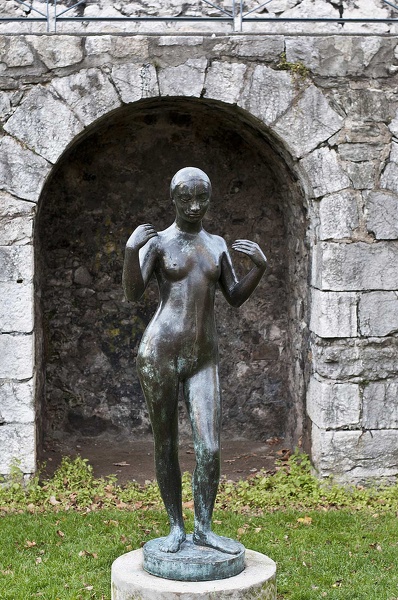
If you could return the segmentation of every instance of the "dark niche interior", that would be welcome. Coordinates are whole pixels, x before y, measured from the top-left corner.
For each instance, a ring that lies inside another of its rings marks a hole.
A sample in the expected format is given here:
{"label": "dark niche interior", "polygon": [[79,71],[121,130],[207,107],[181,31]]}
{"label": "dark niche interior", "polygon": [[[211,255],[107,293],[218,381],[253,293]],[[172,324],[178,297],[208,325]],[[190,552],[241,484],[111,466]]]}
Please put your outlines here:
{"label": "dark niche interior", "polygon": [[[239,309],[231,308],[218,292],[216,309],[220,348],[220,375],[223,394],[223,436],[264,440],[277,436],[300,436],[305,374],[304,363],[307,280],[306,221],[299,184],[271,143],[237,109],[228,111],[206,101],[169,99],[143,102],[107,117],[75,144],[61,159],[42,194],[36,230],[37,282],[43,336],[38,368],[45,383],[40,391],[44,432],[47,439],[75,436],[144,436],[150,433],[150,424],[135,368],[135,358],[140,338],[157,305],[157,283],[151,282],[143,299],[133,306],[124,299],[121,280],[125,242],[138,223],[151,222],[160,231],[171,224],[175,216],[169,196],[169,184],[174,172],[185,166],[197,166],[207,172],[213,184],[213,199],[203,227],[226,238],[229,247],[236,238],[249,238],[259,243],[268,257],[269,268],[255,294]],[[250,269],[250,260],[231,250],[238,275]],[[180,406],[180,432],[189,433],[183,402]]]}

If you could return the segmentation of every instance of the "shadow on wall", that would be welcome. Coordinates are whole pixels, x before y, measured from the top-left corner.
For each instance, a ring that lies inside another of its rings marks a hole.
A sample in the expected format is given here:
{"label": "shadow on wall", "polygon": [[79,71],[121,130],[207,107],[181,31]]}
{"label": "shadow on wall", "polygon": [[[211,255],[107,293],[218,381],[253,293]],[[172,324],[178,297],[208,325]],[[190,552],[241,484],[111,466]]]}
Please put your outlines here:
{"label": "shadow on wall", "polygon": [[[303,352],[307,342],[301,324],[305,317],[307,289],[306,223],[302,196],[297,182],[281,157],[266,138],[247,122],[238,111],[221,109],[219,104],[198,100],[158,100],[139,103],[110,115],[76,143],[55,168],[42,194],[36,234],[37,285],[40,296],[44,345],[39,367],[45,379],[45,399],[42,399],[45,436],[49,438],[73,434],[87,436],[133,434],[137,436],[150,432],[150,425],[135,369],[135,357],[141,335],[157,304],[156,284],[152,283],[141,302],[133,306],[124,300],[121,283],[124,246],[132,230],[140,223],[151,222],[158,231],[170,225],[174,217],[168,189],[171,178],[178,169],[190,165],[199,167],[209,174],[213,187],[213,201],[205,222],[205,228],[226,238],[228,245],[236,238],[249,238],[261,244],[269,260],[269,270],[253,297],[238,310],[229,307],[220,293],[217,299],[217,308],[221,366],[220,373],[224,404],[223,421],[224,435],[264,440],[274,436],[296,437],[301,434],[304,386]],[[233,256],[239,274],[247,271],[251,263],[235,252]],[[184,412],[181,407],[181,432],[188,430]]]}

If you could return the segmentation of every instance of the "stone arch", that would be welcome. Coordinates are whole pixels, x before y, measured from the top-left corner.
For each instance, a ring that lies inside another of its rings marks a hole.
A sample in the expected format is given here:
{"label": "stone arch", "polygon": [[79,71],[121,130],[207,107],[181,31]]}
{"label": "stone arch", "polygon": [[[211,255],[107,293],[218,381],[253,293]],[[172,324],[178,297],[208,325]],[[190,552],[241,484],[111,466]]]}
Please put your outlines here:
{"label": "stone arch", "polygon": [[[41,383],[37,373],[35,382],[33,299],[34,269],[33,265],[32,208],[38,201],[48,177],[65,152],[102,120],[124,106],[159,98],[193,98],[228,111],[232,106],[235,115],[261,133],[299,179],[308,199],[336,192],[350,185],[340,165],[334,150],[323,144],[342,126],[342,118],[328,103],[324,96],[313,84],[297,81],[288,74],[262,65],[217,61],[210,64],[204,59],[190,59],[182,64],[158,69],[149,64],[130,63],[102,69],[97,68],[85,69],[65,77],[55,78],[46,86],[38,85],[27,93],[22,104],[4,124],[5,135],[0,141],[0,185],[9,210],[21,214],[21,230],[3,253],[5,271],[3,311],[8,317],[1,340],[3,352],[8,352],[14,361],[4,361],[2,376],[14,396],[21,399],[21,414],[10,425],[6,443],[8,447],[1,470],[6,473],[8,458],[20,455],[23,470],[28,473],[34,471],[36,428],[40,411],[34,399],[34,387],[40,390]],[[15,296],[15,285],[22,300],[9,310],[11,296]],[[36,352],[40,340],[36,335]]]}

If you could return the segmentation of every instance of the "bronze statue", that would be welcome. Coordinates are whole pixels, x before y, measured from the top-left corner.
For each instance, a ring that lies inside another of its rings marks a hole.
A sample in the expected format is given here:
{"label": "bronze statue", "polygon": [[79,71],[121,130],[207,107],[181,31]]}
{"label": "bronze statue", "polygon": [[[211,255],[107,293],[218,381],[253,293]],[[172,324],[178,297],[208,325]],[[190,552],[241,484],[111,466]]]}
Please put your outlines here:
{"label": "bronze statue", "polygon": [[218,372],[218,347],[214,311],[215,290],[218,283],[228,303],[237,308],[248,299],[258,284],[266,268],[266,258],[257,244],[247,240],[236,240],[231,248],[248,255],[254,264],[251,270],[238,282],[225,240],[203,230],[202,221],[210,204],[211,184],[207,175],[199,169],[188,167],[178,171],[172,180],[170,191],[176,214],[174,224],[158,233],[150,223],[138,226],[127,241],[123,275],[123,284],[126,297],[132,302],[140,299],[152,275],[156,276],[160,297],[160,303],[142,338],[137,359],[137,368],[152,424],[155,444],[155,464],[158,483],[170,523],[170,532],[161,545],[162,552],[177,553],[186,537],[182,512],[181,475],[178,458],[178,390],[181,383],[192,428],[196,460],[196,466],[193,476],[193,489],[195,517],[193,539],[194,544],[210,547],[225,553],[238,554],[242,545],[211,532],[211,521],[220,475],[220,443],[221,399]]}

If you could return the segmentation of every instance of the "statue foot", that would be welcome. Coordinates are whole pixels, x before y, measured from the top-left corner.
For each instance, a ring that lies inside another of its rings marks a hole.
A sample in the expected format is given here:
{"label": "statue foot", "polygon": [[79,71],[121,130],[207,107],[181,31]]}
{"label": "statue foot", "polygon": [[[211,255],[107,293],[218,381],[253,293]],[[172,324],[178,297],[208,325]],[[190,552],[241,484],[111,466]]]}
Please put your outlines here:
{"label": "statue foot", "polygon": [[242,550],[242,545],[229,538],[217,535],[211,531],[198,533],[196,531],[193,535],[193,542],[197,545],[209,547],[225,553],[232,554],[239,554]]}
{"label": "statue foot", "polygon": [[160,551],[165,552],[174,553],[178,552],[183,542],[185,541],[186,537],[185,531],[179,527],[175,527],[171,529],[170,534],[160,543],[159,547]]}

